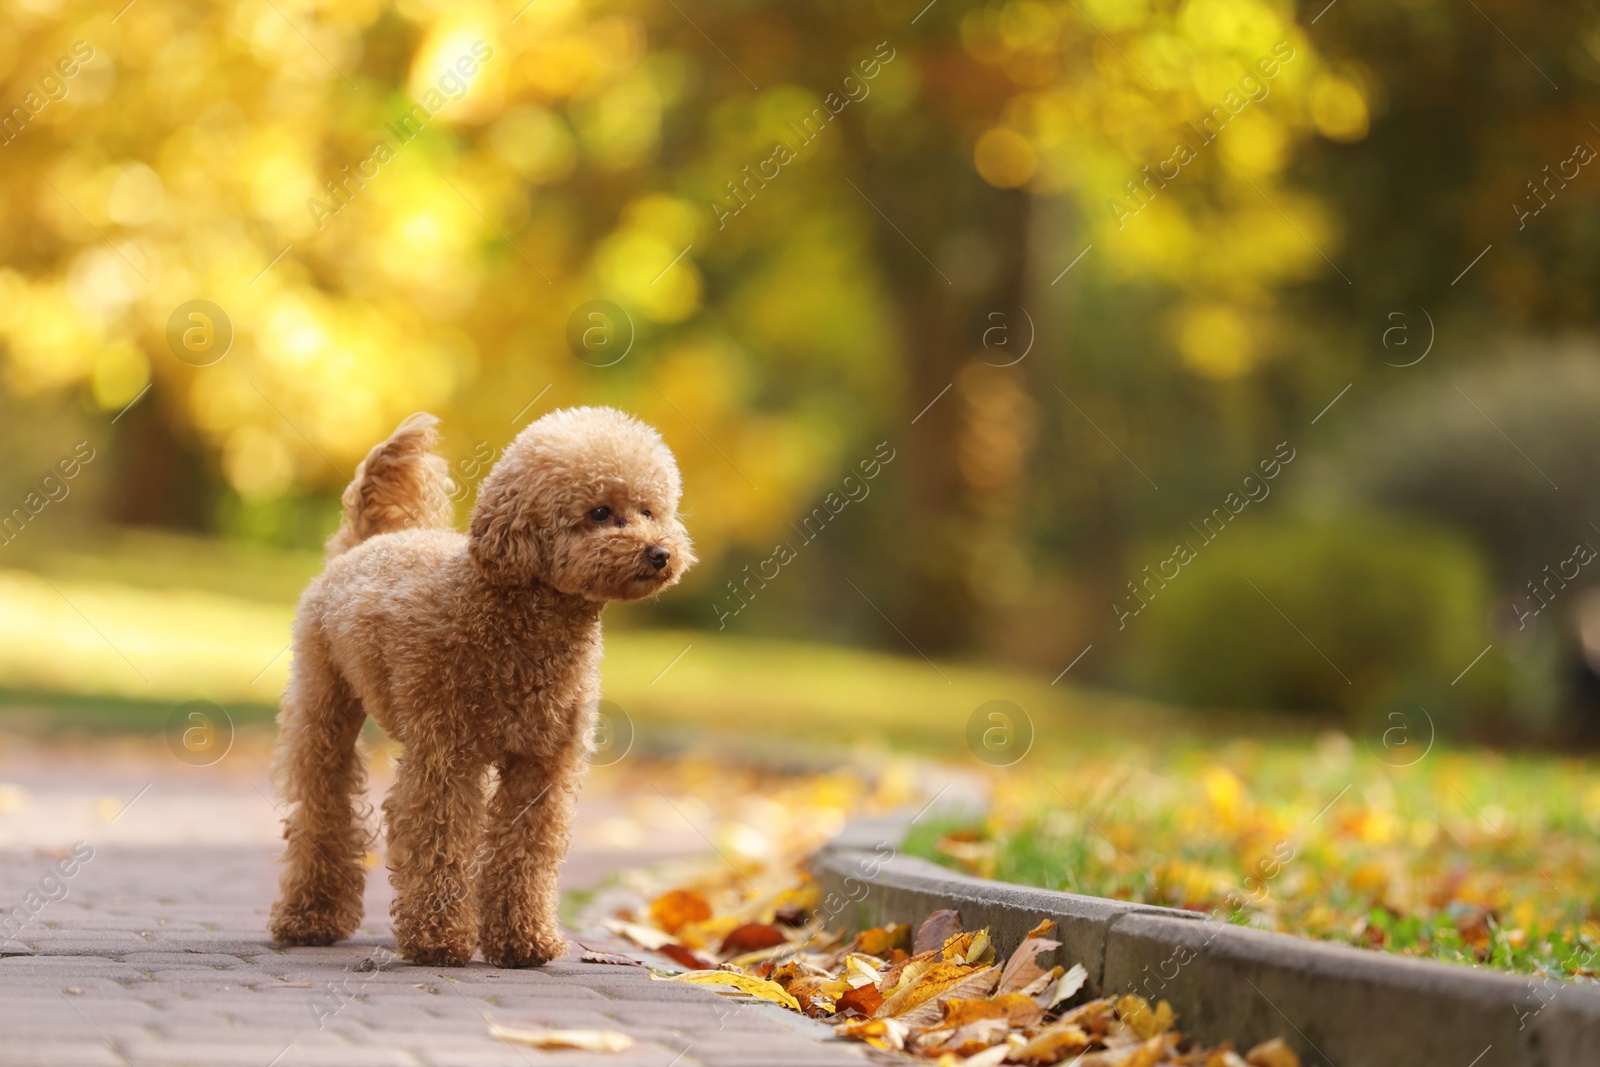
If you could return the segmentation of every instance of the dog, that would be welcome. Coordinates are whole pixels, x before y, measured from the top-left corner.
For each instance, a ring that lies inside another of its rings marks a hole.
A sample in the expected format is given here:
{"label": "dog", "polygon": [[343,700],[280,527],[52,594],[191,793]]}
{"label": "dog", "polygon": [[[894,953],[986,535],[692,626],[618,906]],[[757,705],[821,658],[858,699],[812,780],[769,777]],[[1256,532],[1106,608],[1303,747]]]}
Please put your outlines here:
{"label": "dog", "polygon": [[394,784],[383,803],[398,955],[418,965],[462,965],[479,949],[487,963],[502,967],[536,966],[563,956],[569,949],[556,917],[559,870],[566,854],[599,693],[600,617],[604,603],[649,598],[677,582],[697,558],[677,513],[682,487],[674,457],[656,430],[614,408],[582,407],[553,411],[523,429],[484,479],[465,535],[452,530],[451,482],[445,460],[434,453],[438,419],[425,413],[412,416],[363,460],[345,493],[343,525],[328,543],[326,568],[301,597],[294,624],[292,676],[281,705],[274,778],[287,804],[285,865],[269,925],[274,940],[285,945],[327,945],[351,937],[360,921],[368,848],[364,766],[356,741],[368,715],[403,746]]}

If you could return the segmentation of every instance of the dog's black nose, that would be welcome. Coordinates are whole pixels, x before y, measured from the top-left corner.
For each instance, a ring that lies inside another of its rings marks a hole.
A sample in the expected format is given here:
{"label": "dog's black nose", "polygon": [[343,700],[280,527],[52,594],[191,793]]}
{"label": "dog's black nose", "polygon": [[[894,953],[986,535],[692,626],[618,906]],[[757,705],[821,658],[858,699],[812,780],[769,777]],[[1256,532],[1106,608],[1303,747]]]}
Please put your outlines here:
{"label": "dog's black nose", "polygon": [[651,545],[645,549],[645,556],[652,566],[658,570],[666,566],[670,557],[670,550],[658,545]]}

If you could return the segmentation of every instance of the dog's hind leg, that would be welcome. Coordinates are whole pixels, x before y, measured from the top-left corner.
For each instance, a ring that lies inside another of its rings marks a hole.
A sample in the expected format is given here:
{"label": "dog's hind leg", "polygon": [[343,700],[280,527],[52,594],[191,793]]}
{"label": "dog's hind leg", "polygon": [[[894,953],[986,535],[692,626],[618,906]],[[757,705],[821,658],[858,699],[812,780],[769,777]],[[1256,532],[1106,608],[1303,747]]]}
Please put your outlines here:
{"label": "dog's hind leg", "polygon": [[280,737],[273,770],[281,794],[290,807],[285,818],[286,849],[278,899],[272,909],[269,930],[276,941],[295,945],[327,945],[352,936],[361,919],[369,835],[363,815],[366,772],[356,742],[366,715],[359,700],[328,659],[320,637],[314,632],[297,634],[292,679],[279,716]]}
{"label": "dog's hind leg", "polygon": [[491,804],[485,840],[489,858],[476,887],[480,913],[480,943],[485,960],[499,967],[538,966],[564,955],[569,948],[557,918],[559,872],[567,854],[578,791],[587,770],[583,746],[574,743],[556,755],[554,767],[546,759],[512,753],[500,761],[499,785]]}
{"label": "dog's hind leg", "polygon": [[462,965],[469,960],[475,947],[476,915],[470,891],[473,851],[479,842],[484,806],[484,768],[482,763],[463,755],[450,738],[422,736],[405,737],[395,783],[383,803],[389,846],[389,861],[395,893],[391,909],[399,954],[409,962],[425,965]]}

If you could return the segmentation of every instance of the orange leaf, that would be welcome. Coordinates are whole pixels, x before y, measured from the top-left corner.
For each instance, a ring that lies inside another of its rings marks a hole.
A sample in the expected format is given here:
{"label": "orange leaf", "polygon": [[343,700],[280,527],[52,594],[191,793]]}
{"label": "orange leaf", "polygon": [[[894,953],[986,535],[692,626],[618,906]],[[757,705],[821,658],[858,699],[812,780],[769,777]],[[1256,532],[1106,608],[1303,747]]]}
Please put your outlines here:
{"label": "orange leaf", "polygon": [[660,954],[691,970],[711,970],[715,965],[711,962],[700,957],[686,947],[676,943],[669,943],[660,947],[656,951]]}
{"label": "orange leaf", "polygon": [[873,1016],[882,1005],[884,998],[872,984],[868,983],[853,989],[838,998],[836,1007],[840,1013],[854,1012],[868,1017]]}
{"label": "orange leaf", "polygon": [[893,949],[906,947],[910,942],[910,926],[903,924],[891,924],[887,927],[877,928],[861,931],[851,948],[855,951],[880,958],[885,958]]}
{"label": "orange leaf", "polygon": [[732,930],[723,941],[720,950],[723,955],[741,955],[745,953],[784,944],[788,941],[783,933],[771,925],[760,923],[746,923]]}
{"label": "orange leaf", "polygon": [[941,1027],[958,1028],[979,1020],[1005,1018],[1006,1008],[992,1000],[986,999],[967,999],[951,997],[942,1004],[944,1014]]}
{"label": "orange leaf", "polygon": [[837,1012],[834,994],[830,988],[838,984],[836,980],[818,976],[800,976],[791,980],[782,987],[799,1002],[801,1010],[805,1013],[831,1015]]}
{"label": "orange leaf", "polygon": [[674,934],[691,922],[702,922],[711,918],[712,912],[710,905],[700,893],[692,890],[673,889],[656,898],[650,906],[650,917],[660,928]]}
{"label": "orange leaf", "polygon": [[1031,1027],[1036,1025],[1042,1020],[1045,1010],[1035,999],[1019,993],[1008,993],[995,996],[990,1002],[998,1005],[1004,1009],[1005,1017],[1012,1026],[1023,1027]]}

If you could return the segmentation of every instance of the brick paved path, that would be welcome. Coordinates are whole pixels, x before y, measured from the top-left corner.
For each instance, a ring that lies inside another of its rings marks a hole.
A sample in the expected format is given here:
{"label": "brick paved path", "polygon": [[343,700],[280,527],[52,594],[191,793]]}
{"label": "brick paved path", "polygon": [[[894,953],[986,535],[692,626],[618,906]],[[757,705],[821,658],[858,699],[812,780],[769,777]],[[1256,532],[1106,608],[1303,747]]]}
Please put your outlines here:
{"label": "brick paved path", "polygon": [[[264,764],[235,758],[228,769],[187,767],[149,752],[51,754],[0,746],[0,937],[0,1049],[0,1063],[49,1067],[182,1064],[197,1067],[361,1067],[365,1065],[693,1067],[842,1067],[861,1067],[860,1049],[829,1040],[826,1028],[768,1005],[731,1000],[708,991],[652,981],[644,968],[567,960],[531,971],[496,970],[480,962],[456,970],[389,963],[388,884],[381,868],[369,880],[366,922],[353,942],[329,948],[274,949],[265,937],[265,920],[276,882],[277,815],[267,798]],[[619,821],[619,798],[596,792],[585,803],[566,885],[593,885],[642,854],[605,845],[607,824]],[[622,1054],[549,1051],[511,1045],[488,1036],[488,1019],[506,1025],[613,1029],[633,1035],[637,1044]],[[654,855],[687,854],[705,847],[694,828],[648,835]],[[587,947],[617,952],[600,937],[583,935]]]}

